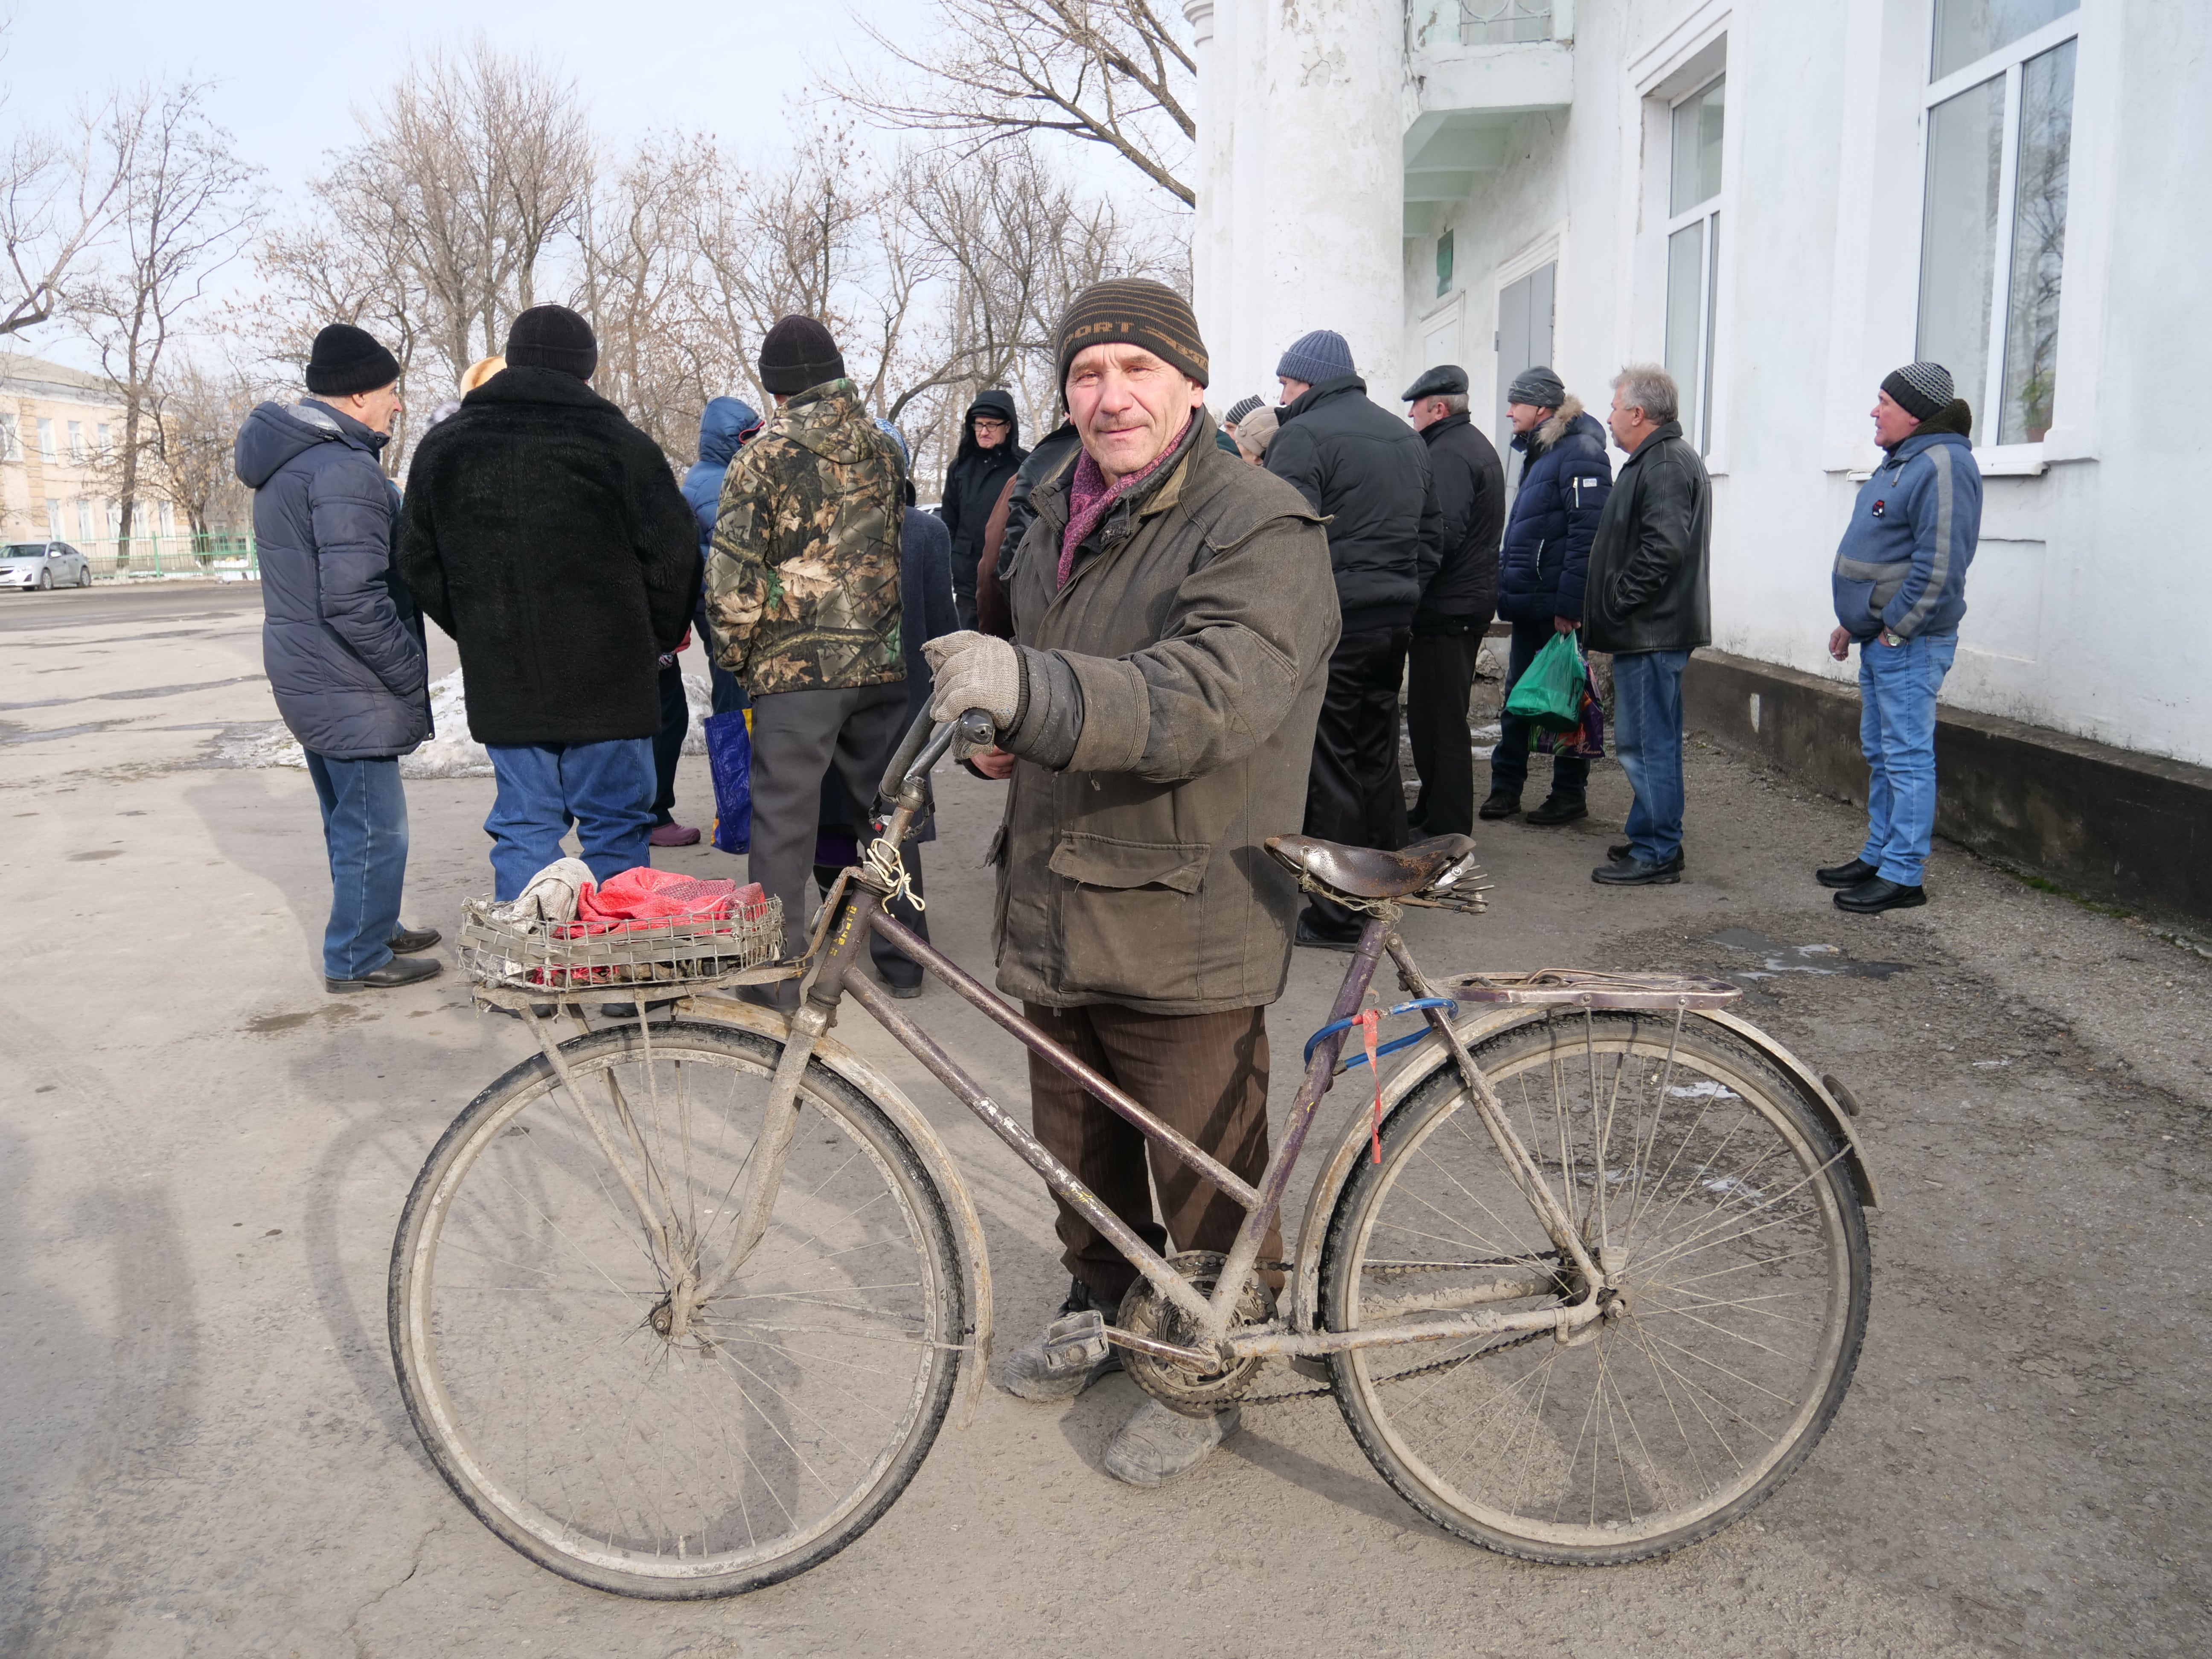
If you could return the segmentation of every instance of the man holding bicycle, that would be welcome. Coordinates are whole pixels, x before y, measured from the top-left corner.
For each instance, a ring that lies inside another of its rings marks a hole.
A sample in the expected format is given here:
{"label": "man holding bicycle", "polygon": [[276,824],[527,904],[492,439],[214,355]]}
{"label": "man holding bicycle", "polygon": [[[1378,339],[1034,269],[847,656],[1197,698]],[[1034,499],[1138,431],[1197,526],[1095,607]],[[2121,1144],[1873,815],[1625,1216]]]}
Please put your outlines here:
{"label": "man holding bicycle", "polygon": [[[1219,450],[1204,406],[1207,356],[1188,304],[1163,284],[1131,278],[1097,284],[1076,298],[1060,327],[1058,366],[1081,453],[1034,489],[1035,520],[999,568],[1015,623],[1012,642],[967,631],[928,644],[940,720],[980,707],[992,714],[1012,781],[998,844],[997,981],[1036,1024],[1245,1180],[1258,1181],[1267,1162],[1266,1010],[1286,982],[1298,892],[1261,843],[1300,824],[1315,730],[1340,623],[1324,530],[1295,489]],[[1157,1157],[1150,1173],[1164,1214],[1154,1219],[1142,1135],[1048,1064],[1031,1057],[1032,1115],[1038,1139],[1154,1249],[1226,1252],[1243,1212],[1172,1157]],[[1148,1399],[1108,1449],[1108,1470],[1132,1484],[1154,1486],[1190,1469],[1237,1424],[1236,1409],[1193,1419]],[[1062,1313],[1099,1310],[1112,1322],[1136,1272],[1114,1245],[1063,1201],[1057,1226],[1073,1282]],[[1054,1374],[1036,1344],[1011,1355],[1004,1385],[1030,1401],[1068,1400],[1118,1362]]]}

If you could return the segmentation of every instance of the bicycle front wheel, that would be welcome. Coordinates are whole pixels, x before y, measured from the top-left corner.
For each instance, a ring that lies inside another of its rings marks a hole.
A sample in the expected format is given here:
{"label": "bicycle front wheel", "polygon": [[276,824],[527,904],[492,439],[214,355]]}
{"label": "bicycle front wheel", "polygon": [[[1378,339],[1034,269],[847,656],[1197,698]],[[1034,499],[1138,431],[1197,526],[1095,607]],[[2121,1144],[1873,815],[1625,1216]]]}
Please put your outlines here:
{"label": "bicycle front wheel", "polygon": [[[1616,1288],[1622,1305],[1575,1334],[1496,1336],[1352,1350],[1331,1358],[1340,1407],[1362,1449],[1394,1487],[1438,1525],[1503,1553],[1561,1565],[1613,1565],[1660,1555],[1711,1534],[1763,1502],[1809,1454],[1838,1408],[1856,1363],[1869,1311],[1870,1267],[1863,1213],[1835,1139],[1767,1058],[1720,1027],[1669,1016],[1591,1013],[1539,1021],[1501,1033],[1474,1053],[1546,1183]],[[1455,1069],[1448,1064],[1401,1102],[1384,1129],[1380,1165],[1364,1158],[1336,1204],[1322,1262],[1322,1322],[1332,1331],[1376,1328],[1461,1306],[1520,1313],[1559,1307],[1587,1293],[1516,1182]]]}
{"label": "bicycle front wheel", "polygon": [[608,1029],[562,1046],[580,1103],[540,1054],[516,1066],[470,1104],[444,1135],[414,1185],[396,1238],[388,1296],[391,1334],[402,1395],[432,1459],[461,1500],[502,1540],[550,1571],[605,1591],[671,1600],[732,1595],[786,1578],[823,1559],[866,1531],[903,1489],[933,1442],[953,1389],[965,1321],[964,1287],[945,1206],[923,1164],[881,1108],[817,1063],[805,1073],[797,1128],[766,1233],[735,1278],[685,1321],[672,1317],[672,1292],[688,1272],[696,1283],[728,1254],[742,1184],[781,1044],[751,1032],[682,1023]]}

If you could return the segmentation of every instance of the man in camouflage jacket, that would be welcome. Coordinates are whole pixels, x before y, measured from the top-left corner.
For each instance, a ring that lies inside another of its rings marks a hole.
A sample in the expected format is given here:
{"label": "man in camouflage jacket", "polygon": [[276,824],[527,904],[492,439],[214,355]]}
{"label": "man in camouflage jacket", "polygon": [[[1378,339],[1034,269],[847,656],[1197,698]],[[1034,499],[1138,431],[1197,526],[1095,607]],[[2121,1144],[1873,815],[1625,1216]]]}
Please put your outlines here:
{"label": "man in camouflage jacket", "polygon": [[[814,319],[793,316],[779,320],[763,343],[759,378],[779,407],[766,429],[738,454],[725,478],[706,579],[716,659],[744,683],[753,707],[750,878],[783,902],[787,945],[793,952],[802,947],[823,776],[835,766],[854,799],[871,802],[908,712],[899,573],[904,471],[895,447],[873,424],[827,330]],[[782,1000],[796,1003],[787,982]]]}

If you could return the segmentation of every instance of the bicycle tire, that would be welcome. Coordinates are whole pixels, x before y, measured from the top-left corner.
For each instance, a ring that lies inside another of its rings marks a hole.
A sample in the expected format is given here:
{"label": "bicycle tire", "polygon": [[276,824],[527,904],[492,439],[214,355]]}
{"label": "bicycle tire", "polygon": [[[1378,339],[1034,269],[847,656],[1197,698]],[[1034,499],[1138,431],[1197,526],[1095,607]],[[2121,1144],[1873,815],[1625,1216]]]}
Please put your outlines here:
{"label": "bicycle tire", "polygon": [[[1388,1484],[1440,1528],[1506,1555],[1555,1565],[1613,1565],[1663,1555],[1714,1534],[1764,1503],[1811,1454],[1842,1404],[1864,1335],[1872,1277],[1864,1215],[1838,1142],[1768,1059],[1736,1036],[1695,1018],[1605,1012],[1553,1018],[1499,1033],[1474,1054],[1555,1192],[1569,1193],[1583,1233],[1601,1232],[1621,1264],[1629,1310],[1571,1346],[1547,1334],[1352,1350],[1330,1356],[1334,1393],[1354,1438]],[[1559,1263],[1448,1060],[1401,1101],[1383,1128],[1382,1164],[1363,1158],[1334,1206],[1322,1263],[1322,1321],[1331,1331],[1387,1322],[1389,1293],[1406,1289],[1409,1261],[1424,1291],[1502,1279],[1528,1285]],[[1566,1073],[1588,1067],[1590,1133],[1586,1140],[1559,1085]],[[1505,1312],[1561,1305],[1571,1285],[1496,1306]],[[1623,1162],[1618,1130],[1625,1093],[1635,1109],[1632,1151]],[[1551,1085],[1542,1103],[1525,1085],[1540,1076]],[[1406,1361],[1422,1352],[1440,1362],[1415,1371]]]}
{"label": "bicycle tire", "polygon": [[[905,1488],[933,1445],[953,1394],[966,1325],[965,1285],[944,1196],[893,1121],[866,1094],[817,1062],[803,1074],[800,1121],[767,1238],[680,1341],[664,1325],[669,1275],[617,1182],[601,1178],[609,1166],[541,1054],[511,1068],[467,1106],[438,1141],[411,1190],[394,1241],[386,1310],[396,1371],[406,1408],[438,1472],[470,1512],[526,1558],[572,1581],[626,1596],[678,1601],[733,1595],[783,1580],[823,1561],[866,1531]],[[562,1058],[586,1092],[611,1077],[683,1078],[672,1117],[683,1117],[680,1178],[655,1092],[649,1133],[641,1090],[625,1127],[650,1190],[658,1167],[672,1218],[684,1208],[677,1193],[730,1195],[750,1146],[738,1101],[763,1098],[783,1045],[758,1033],[684,1021],[609,1028],[561,1045]],[[836,1413],[887,1419],[880,1444],[852,1445],[830,1420]],[[708,1127],[716,1115],[737,1125],[710,1147]],[[710,1237],[726,1204],[701,1209]],[[688,1259],[712,1261],[711,1249],[690,1245]],[[776,1387],[803,1368],[805,1384]]]}

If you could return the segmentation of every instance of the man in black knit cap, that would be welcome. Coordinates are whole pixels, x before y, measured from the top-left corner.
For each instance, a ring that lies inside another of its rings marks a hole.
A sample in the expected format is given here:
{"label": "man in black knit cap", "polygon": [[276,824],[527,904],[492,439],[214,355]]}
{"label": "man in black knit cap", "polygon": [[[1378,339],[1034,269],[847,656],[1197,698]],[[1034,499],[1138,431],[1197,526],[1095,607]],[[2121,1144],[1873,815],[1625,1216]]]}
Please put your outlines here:
{"label": "man in black knit cap", "polygon": [[422,622],[412,599],[392,570],[392,544],[399,499],[378,460],[400,405],[398,360],[364,330],[338,323],[319,331],[305,372],[308,396],[289,410],[268,402],[253,410],[235,441],[236,476],[255,492],[253,511],[264,602],[264,661],[280,714],[302,745],[321,808],[334,900],[323,944],[326,989],[335,993],[397,988],[436,975],[440,962],[420,955],[439,941],[437,932],[404,928],[399,917],[407,852],[407,813],[397,761],[430,734]]}
{"label": "man in black knit cap", "polygon": [[471,734],[489,750],[499,787],[487,824],[498,899],[514,899],[538,871],[562,856],[562,839],[574,824],[585,860],[599,881],[647,862],[656,781],[651,739],[662,724],[657,657],[675,649],[689,625],[701,562],[696,523],[657,445],[587,386],[599,356],[590,325],[568,307],[544,304],[521,313],[506,341],[507,368],[467,394],[459,410],[425,436],[412,462],[403,520],[399,568],[426,612],[458,642]]}

